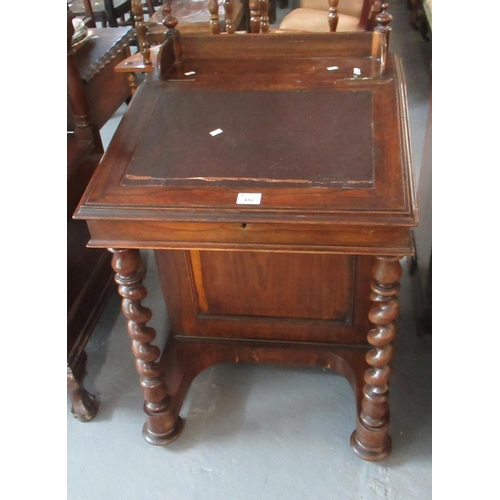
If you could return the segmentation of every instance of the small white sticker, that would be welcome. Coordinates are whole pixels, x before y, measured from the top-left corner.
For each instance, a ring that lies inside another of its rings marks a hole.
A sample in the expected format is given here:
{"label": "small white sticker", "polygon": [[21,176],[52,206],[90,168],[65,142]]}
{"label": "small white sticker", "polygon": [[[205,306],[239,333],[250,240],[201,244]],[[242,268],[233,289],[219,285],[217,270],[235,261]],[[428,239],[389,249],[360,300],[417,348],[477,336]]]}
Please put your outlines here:
{"label": "small white sticker", "polygon": [[214,130],[210,132],[211,137],[212,136],[215,136],[220,134],[223,133],[223,130],[219,128],[219,129]]}
{"label": "small white sticker", "polygon": [[238,193],[236,204],[257,205],[259,205],[261,201],[262,193]]}
{"label": "small white sticker", "polygon": [[186,75],[184,76],[190,76],[196,74],[196,72],[194,71],[189,71],[191,72],[187,72],[183,73]]}
{"label": "small white sticker", "polygon": [[361,75],[361,70],[358,68],[354,68],[353,71],[354,75],[357,76]]}
{"label": "small white sticker", "polygon": [[331,71],[339,69],[338,66],[331,66],[326,68],[328,69],[326,70]]}

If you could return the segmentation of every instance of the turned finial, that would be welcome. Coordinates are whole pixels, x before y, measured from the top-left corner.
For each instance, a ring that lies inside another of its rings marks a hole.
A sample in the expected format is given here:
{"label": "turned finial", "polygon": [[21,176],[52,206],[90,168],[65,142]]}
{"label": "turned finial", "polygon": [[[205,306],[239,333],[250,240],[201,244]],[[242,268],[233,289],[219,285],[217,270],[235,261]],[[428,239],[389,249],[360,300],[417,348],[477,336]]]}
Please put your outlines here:
{"label": "turned finial", "polygon": [[171,14],[172,9],[171,4],[171,0],[168,0],[165,4],[164,10],[166,15],[163,20],[162,23],[167,29],[164,35],[168,36],[179,32],[175,28],[178,23],[178,19]]}
{"label": "turned finial", "polygon": [[381,6],[381,11],[376,15],[375,19],[377,23],[375,30],[379,32],[383,32],[388,34],[393,29],[387,25],[393,20],[393,16],[387,12],[388,6],[389,6],[387,2],[384,2]]}
{"label": "turned finial", "polygon": [[219,7],[218,0],[209,0],[210,23],[211,34],[217,35],[221,33],[221,29],[220,25],[219,14],[218,15]]}
{"label": "turned finial", "polygon": [[178,35],[179,35],[179,31],[176,28],[178,21],[176,17],[172,15],[171,0],[167,0],[165,4],[164,11],[166,15],[163,19],[162,24],[167,28],[165,32],[165,36],[167,39],[171,37],[173,41],[173,45],[175,56],[176,63],[182,61],[182,51],[181,46]]}
{"label": "turned finial", "polygon": [[249,0],[250,16],[250,27],[252,33],[259,33],[261,28],[261,9],[260,0]]}
{"label": "turned finial", "polygon": [[267,0],[260,0],[261,22],[261,29],[262,33],[265,33],[269,31],[269,19],[268,15],[269,9],[269,1]]}
{"label": "turned finial", "polygon": [[235,27],[233,21],[233,11],[234,7],[233,4],[233,0],[224,0],[225,21],[226,27],[226,32],[229,34],[233,34],[235,31]]}
{"label": "turned finial", "polygon": [[328,16],[329,30],[331,32],[335,32],[337,28],[339,18],[338,13],[338,6],[339,0],[328,0],[329,6],[329,12]]}
{"label": "turned finial", "polygon": [[141,0],[132,0],[131,5],[132,12],[134,17],[134,24],[136,31],[138,44],[138,48],[142,55],[144,65],[151,65],[150,45],[147,39],[147,28],[144,19],[142,4]]}
{"label": "turned finial", "polygon": [[392,28],[388,26],[394,17],[387,12],[388,2],[382,3],[380,12],[375,17],[376,25],[373,31],[372,44],[372,50],[371,55],[374,60],[380,61],[380,67],[382,72],[384,71],[386,63],[388,51],[390,33]]}

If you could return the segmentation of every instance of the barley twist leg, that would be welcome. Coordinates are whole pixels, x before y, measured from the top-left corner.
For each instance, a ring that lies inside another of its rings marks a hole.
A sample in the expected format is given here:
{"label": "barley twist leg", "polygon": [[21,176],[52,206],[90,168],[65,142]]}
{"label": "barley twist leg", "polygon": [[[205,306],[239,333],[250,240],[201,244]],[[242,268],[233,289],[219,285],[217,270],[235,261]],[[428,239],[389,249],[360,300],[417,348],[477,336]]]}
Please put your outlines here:
{"label": "barley twist leg", "polygon": [[140,376],[140,384],[143,390],[144,400],[144,410],[146,414],[146,422],[143,429],[144,438],[151,444],[164,446],[176,438],[182,429],[182,422],[178,415],[173,415],[171,411],[170,399],[167,387],[163,379],[163,372],[157,361],[161,353],[159,348],[151,344],[157,336],[154,329],[145,325],[152,317],[152,311],[140,303],[147,295],[147,289],[142,283],[145,273],[138,250],[109,249],[112,254],[112,266],[116,274],[115,281],[118,285],[118,291],[122,299],[122,311],[128,321],[127,325],[128,333],[132,340],[132,351],[136,359],[136,368]]}
{"label": "barley twist leg", "polygon": [[396,332],[395,320],[399,309],[399,303],[396,295],[400,288],[399,281],[402,271],[399,261],[401,257],[377,257],[373,270],[372,291],[370,297],[372,302],[372,306],[369,312],[369,319],[374,325],[374,329],[370,330],[367,337],[369,343],[373,348],[366,354],[366,360],[370,367],[365,373],[364,379],[365,385],[363,391],[362,408],[357,423],[357,427],[351,437],[351,445],[355,453],[360,457],[369,461],[377,461],[385,459],[391,452],[391,439],[388,432],[389,424],[389,380],[391,371],[389,365],[393,352],[392,342]]}

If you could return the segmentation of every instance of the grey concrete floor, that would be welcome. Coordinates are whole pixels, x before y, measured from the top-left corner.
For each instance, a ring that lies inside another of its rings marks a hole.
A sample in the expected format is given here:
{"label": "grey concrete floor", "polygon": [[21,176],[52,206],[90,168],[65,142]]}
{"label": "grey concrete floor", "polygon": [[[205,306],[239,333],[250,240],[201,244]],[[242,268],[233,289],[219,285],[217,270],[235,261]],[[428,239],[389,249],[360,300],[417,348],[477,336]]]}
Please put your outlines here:
{"label": "grey concrete floor", "polygon": [[[141,392],[117,293],[112,296],[87,347],[88,363],[87,389],[98,397],[100,404],[98,416],[89,423],[78,422],[67,412],[67,483],[69,499],[151,500],[162,499],[190,500],[205,499],[265,500],[278,499],[379,499],[427,500],[431,498],[432,442],[431,393],[431,337],[417,333],[414,285],[404,266],[400,299],[402,305],[391,386],[391,429],[394,450],[388,459],[379,463],[364,462],[355,456],[349,445],[349,438],[355,424],[355,403],[352,391],[346,380],[330,371],[257,365],[218,365],[205,370],[193,382],[181,412],[187,423],[181,437],[166,447],[152,447],[142,439],[141,430],[144,421]],[[413,151],[416,172],[418,176],[431,87],[430,76],[431,42],[425,42],[410,26],[406,1],[390,2],[393,17],[392,50],[402,57],[407,78]],[[143,303],[155,312],[151,324],[158,333],[156,344],[163,345],[169,327],[152,254],[143,252],[150,271],[145,282],[150,294]],[[122,108],[103,130],[104,143],[108,142],[123,113]]]}

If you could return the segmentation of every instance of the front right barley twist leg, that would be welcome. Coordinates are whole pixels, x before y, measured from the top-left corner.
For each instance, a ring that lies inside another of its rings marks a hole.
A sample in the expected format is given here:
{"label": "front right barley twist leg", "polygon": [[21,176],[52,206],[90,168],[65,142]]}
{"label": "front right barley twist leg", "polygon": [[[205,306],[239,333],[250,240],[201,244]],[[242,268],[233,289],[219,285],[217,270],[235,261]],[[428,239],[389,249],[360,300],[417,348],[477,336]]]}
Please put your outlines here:
{"label": "front right barley twist leg", "polygon": [[395,320],[399,309],[399,302],[396,295],[400,287],[399,282],[402,272],[399,255],[389,257],[377,257],[373,269],[373,278],[370,298],[372,302],[372,306],[369,312],[369,319],[374,325],[374,329],[370,330],[367,337],[369,343],[373,348],[366,354],[366,360],[370,367],[365,373],[362,406],[361,412],[358,417],[356,429],[351,436],[351,445],[354,451],[360,458],[370,461],[379,461],[384,459],[391,453],[391,439],[389,433],[389,386],[390,370],[389,363],[393,354],[392,342],[396,332]]}

